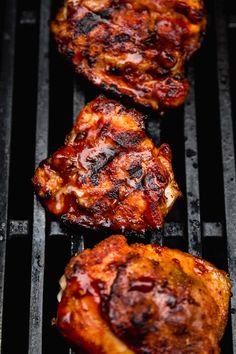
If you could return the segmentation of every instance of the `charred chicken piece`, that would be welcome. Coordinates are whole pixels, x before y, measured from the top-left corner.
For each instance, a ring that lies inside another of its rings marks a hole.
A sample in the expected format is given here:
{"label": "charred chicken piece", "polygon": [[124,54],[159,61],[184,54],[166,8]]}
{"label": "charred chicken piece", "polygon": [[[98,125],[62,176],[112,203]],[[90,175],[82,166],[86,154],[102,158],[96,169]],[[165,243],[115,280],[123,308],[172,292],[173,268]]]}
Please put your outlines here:
{"label": "charred chicken piece", "polygon": [[141,231],[161,227],[167,214],[177,197],[181,194],[175,181],[171,165],[171,152],[168,144],[163,144],[157,149],[151,140],[146,136],[144,128],[144,117],[134,109],[127,109],[116,101],[100,96],[85,106],[78,117],[77,121],[71,132],[67,137],[64,145],[50,157],[41,163],[34,175],[33,182],[36,191],[45,206],[50,212],[67,220],[72,223],[95,229],[107,227],[114,229]]}
{"label": "charred chicken piece", "polygon": [[131,97],[135,102],[157,109],[171,108],[181,105],[184,101],[188,92],[189,84],[184,71],[185,63],[200,46],[201,36],[206,26],[206,17],[202,0],[65,0],[64,7],[60,9],[51,27],[60,52],[64,54],[73,64],[77,72],[82,74],[94,84],[119,96],[124,95]]}
{"label": "charred chicken piece", "polygon": [[58,296],[59,304],[55,323],[62,334],[80,354],[82,350],[90,354],[134,354],[157,354],[161,353],[178,354],[220,354],[219,342],[223,335],[227,320],[231,285],[227,274],[201,258],[195,257],[181,251],[153,245],[134,244],[129,247],[124,236],[116,235],[108,238],[95,246],[92,250],[88,249],[71,259],[61,280],[62,289]]}

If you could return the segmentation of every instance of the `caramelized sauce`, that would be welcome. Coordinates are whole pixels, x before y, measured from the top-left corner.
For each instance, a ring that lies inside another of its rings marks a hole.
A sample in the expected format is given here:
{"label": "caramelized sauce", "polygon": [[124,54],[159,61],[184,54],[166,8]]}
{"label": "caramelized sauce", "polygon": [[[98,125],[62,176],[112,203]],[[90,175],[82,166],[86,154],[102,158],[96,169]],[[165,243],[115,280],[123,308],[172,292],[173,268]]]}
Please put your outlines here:
{"label": "caramelized sauce", "polygon": [[143,277],[136,280],[132,280],[130,283],[130,286],[129,291],[139,291],[145,293],[152,291],[155,285],[155,280],[149,277]]}

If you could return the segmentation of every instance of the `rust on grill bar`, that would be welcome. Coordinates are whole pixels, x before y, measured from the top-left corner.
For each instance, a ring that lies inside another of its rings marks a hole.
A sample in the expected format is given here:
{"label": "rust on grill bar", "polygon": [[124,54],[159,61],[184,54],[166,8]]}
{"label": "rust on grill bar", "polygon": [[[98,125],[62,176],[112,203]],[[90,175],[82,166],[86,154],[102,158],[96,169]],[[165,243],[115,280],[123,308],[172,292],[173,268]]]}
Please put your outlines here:
{"label": "rust on grill bar", "polygon": [[[1,163],[0,184],[0,354],[14,354],[14,337],[20,353],[25,354],[73,353],[51,324],[57,305],[58,282],[71,255],[93,246],[110,234],[81,229],[69,228],[47,213],[35,197],[28,173],[32,176],[39,163],[61,145],[82,107],[100,92],[75,74],[68,64],[59,54],[50,33],[49,23],[62,1],[41,0],[36,4],[28,0],[3,0],[0,5],[0,37],[1,41],[0,64],[0,159]],[[164,142],[169,143],[173,152],[173,167],[183,194],[182,200],[178,201],[166,220],[163,230],[139,234],[128,234],[129,242],[157,243],[176,248],[201,256],[229,272],[233,284],[230,315],[225,334],[221,344],[222,354],[236,354],[236,215],[235,134],[234,111],[231,106],[236,87],[232,56],[228,44],[233,47],[232,40],[235,30],[236,7],[233,1],[227,3],[222,0],[206,0],[208,15],[208,26],[203,46],[187,68],[191,84],[191,90],[185,105],[162,116],[147,109],[141,108],[147,116],[146,125],[147,131],[157,146]],[[29,134],[26,125],[30,123],[23,118],[26,110],[31,120]],[[15,162],[20,159],[24,160],[20,169]],[[35,98],[29,97],[29,91],[34,88]],[[29,52],[35,52],[38,44],[38,53],[29,58]],[[30,60],[34,66],[26,72]],[[17,192],[23,180],[22,192]],[[216,156],[209,161],[213,151]],[[28,78],[24,87],[23,77]],[[19,304],[15,298],[19,292]],[[24,50],[34,44],[35,48]],[[24,63],[18,63],[19,56]],[[213,178],[212,187],[208,182]],[[26,174],[25,166],[30,166]],[[16,324],[16,318],[22,319]],[[23,139],[29,141],[24,145]],[[23,195],[26,200],[20,200]],[[27,110],[26,105],[32,107]]]}

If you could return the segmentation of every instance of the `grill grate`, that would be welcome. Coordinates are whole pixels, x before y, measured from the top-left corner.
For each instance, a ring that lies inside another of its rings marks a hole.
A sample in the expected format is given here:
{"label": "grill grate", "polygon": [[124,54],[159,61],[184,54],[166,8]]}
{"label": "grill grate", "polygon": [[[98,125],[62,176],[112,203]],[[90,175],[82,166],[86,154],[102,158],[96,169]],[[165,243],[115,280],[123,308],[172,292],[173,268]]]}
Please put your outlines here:
{"label": "grill grate", "polygon": [[[29,187],[30,178],[39,162],[63,143],[64,136],[71,129],[72,121],[85,103],[95,97],[98,91],[76,76],[58,53],[50,36],[48,24],[59,5],[57,0],[41,0],[40,5],[28,0],[5,0],[0,6],[6,12],[0,19],[2,46],[0,61],[0,156],[1,160],[0,191],[0,352],[9,354],[14,352],[14,341],[18,344],[18,352],[33,354],[57,352],[61,354],[72,353],[50,322],[56,311],[56,295],[58,291],[58,281],[71,254],[93,245],[103,238],[99,233],[86,231],[77,232],[63,228],[52,216],[46,214]],[[232,62],[232,54],[229,50],[236,27],[236,9],[233,2],[225,9],[223,0],[208,0],[208,31],[203,46],[192,61],[188,73],[191,83],[191,90],[185,106],[168,113],[163,119],[150,112],[147,128],[155,143],[168,142],[172,146],[174,170],[184,196],[174,207],[167,219],[163,231],[148,234],[146,239],[141,235],[130,235],[131,241],[156,242],[202,256],[222,268],[228,270],[233,283],[230,318],[222,343],[222,354],[236,354],[236,188],[234,130],[231,100],[235,91],[235,74],[228,61]],[[24,87],[24,76],[26,83],[32,82],[30,86]],[[22,161],[22,168],[18,168],[18,161]],[[21,48],[30,48],[26,52]]]}

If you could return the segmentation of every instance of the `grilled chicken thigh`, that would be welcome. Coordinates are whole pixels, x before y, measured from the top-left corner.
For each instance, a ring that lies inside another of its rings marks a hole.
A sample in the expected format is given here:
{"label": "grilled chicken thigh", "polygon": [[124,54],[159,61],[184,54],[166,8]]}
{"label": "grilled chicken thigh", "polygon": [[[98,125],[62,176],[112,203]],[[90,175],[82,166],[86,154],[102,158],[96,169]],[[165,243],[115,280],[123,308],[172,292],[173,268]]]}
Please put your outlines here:
{"label": "grilled chicken thigh", "polygon": [[183,103],[188,92],[189,83],[185,75],[184,64],[200,46],[201,37],[206,25],[206,18],[202,0],[82,0],[66,0],[63,8],[61,8],[52,24],[52,29],[60,52],[67,56],[72,63],[76,71],[104,90],[108,90],[116,94],[129,96],[136,102],[156,109],[161,108],[176,107]]}
{"label": "grilled chicken thigh", "polygon": [[71,259],[61,280],[62,289],[58,296],[59,304],[55,323],[62,334],[79,353],[104,354],[162,354],[220,354],[219,342],[223,335],[227,320],[230,291],[230,282],[227,274],[206,261],[183,252],[154,245],[133,244],[129,247],[124,236],[116,235],[108,238],[97,245],[92,250],[88,249]]}
{"label": "grilled chicken thigh", "polygon": [[95,229],[107,227],[114,229],[141,231],[161,227],[164,223],[164,218],[171,208],[177,197],[181,194],[174,177],[171,165],[171,152],[168,144],[163,144],[159,148],[155,147],[151,139],[146,136],[144,128],[144,118],[142,114],[133,109],[127,109],[117,101],[109,100],[103,96],[99,96],[85,107],[78,116],[77,121],[70,134],[66,138],[65,145],[40,164],[33,178],[33,183],[36,192],[45,206],[50,212],[67,220],[72,223]]}

